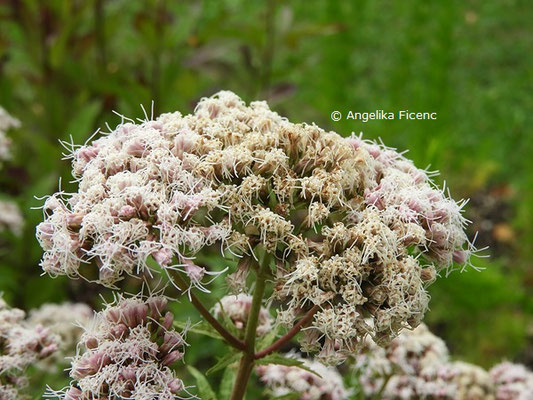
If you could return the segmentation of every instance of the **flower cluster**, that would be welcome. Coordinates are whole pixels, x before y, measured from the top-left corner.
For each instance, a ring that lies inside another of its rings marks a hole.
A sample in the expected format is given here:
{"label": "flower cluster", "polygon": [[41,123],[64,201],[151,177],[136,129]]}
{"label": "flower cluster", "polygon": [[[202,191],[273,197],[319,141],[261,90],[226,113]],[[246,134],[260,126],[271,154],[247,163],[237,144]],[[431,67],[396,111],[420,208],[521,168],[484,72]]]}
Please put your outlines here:
{"label": "flower cluster", "polygon": [[[324,399],[333,400],[340,400],[347,399],[350,395],[352,391],[345,389],[342,377],[334,367],[328,367],[314,360],[295,357],[307,368],[316,373],[313,373],[299,367],[273,364],[261,365],[257,367],[257,373],[261,380],[271,392],[273,396],[278,397],[293,394],[297,394],[299,399],[304,400],[320,400]],[[293,354],[289,357],[295,358]]]}
{"label": "flower cluster", "polygon": [[5,400],[15,400],[21,398],[19,390],[27,385],[27,380],[22,374],[27,367],[32,365],[36,362],[49,356],[57,350],[58,346],[59,338],[51,333],[48,329],[39,324],[34,326],[28,323],[25,319],[25,314],[22,310],[8,307],[4,300],[0,297],[0,399]]}
{"label": "flower cluster", "polygon": [[20,125],[20,121],[10,115],[4,108],[0,106],[0,162],[6,160],[10,158],[10,147],[11,141],[6,135],[7,131],[12,128],[18,128]]}
{"label": "flower cluster", "polygon": [[[1,232],[7,229],[18,235],[21,233],[24,221],[18,206],[13,201],[0,200],[0,232]],[[10,151],[11,140],[6,135],[7,131],[12,128],[16,128],[20,126],[20,122],[16,119],[8,114],[7,111],[0,106],[0,163],[9,159],[11,154]]]}
{"label": "flower cluster", "polygon": [[441,339],[431,333],[425,325],[422,324],[413,331],[404,331],[385,348],[378,347],[372,340],[367,339],[367,346],[363,354],[357,358],[356,368],[360,374],[360,384],[365,395],[372,396],[380,392],[383,399],[393,399],[434,398],[452,400],[495,400],[493,383],[489,374],[480,367],[463,362],[450,362],[447,347]]}
{"label": "flower cluster", "polygon": [[76,346],[83,332],[82,326],[87,325],[93,314],[93,310],[85,304],[81,303],[68,303],[57,304],[47,303],[36,309],[29,311],[28,323],[32,325],[39,325],[46,326],[53,333],[59,336],[61,340],[58,351],[55,353],[53,358],[45,359],[47,367],[52,361],[56,364],[62,364],[65,356],[75,353]]}
{"label": "flower cluster", "polygon": [[70,375],[76,382],[64,391],[50,394],[65,400],[82,400],[106,398],[110,400],[125,399],[147,400],[156,398],[162,400],[172,400],[178,398],[178,394],[184,390],[184,384],[169,367],[183,357],[184,338],[177,332],[170,329],[173,323],[173,315],[169,312],[164,312],[167,302],[164,297],[151,297],[145,301],[139,298],[125,298],[119,297],[118,301],[95,315],[94,320],[87,325],[81,339],[81,352],[73,358]]}
{"label": "flower cluster", "polygon": [[497,365],[490,370],[490,374],[494,382],[496,389],[496,400],[522,400],[533,399],[533,372],[526,369],[523,365],[510,363],[511,362],[504,362]]}
{"label": "flower cluster", "polygon": [[19,208],[14,202],[10,201],[0,200],[0,232],[1,232],[7,229],[17,235],[21,234],[24,224],[24,220]]}
{"label": "flower cluster", "polygon": [[[243,331],[246,326],[252,302],[252,296],[243,293],[236,295],[229,295],[222,298],[214,307],[214,313],[217,318],[224,315],[230,319],[236,327],[238,329]],[[261,307],[259,314],[258,325],[256,331],[257,336],[262,336],[271,330],[273,319],[266,308]]]}
{"label": "flower cluster", "polygon": [[[224,91],[200,101],[193,114],[183,116],[177,111],[140,124],[124,123],[108,134],[86,145],[72,148],[73,173],[79,184],[78,192],[68,195],[61,192],[48,198],[44,206],[46,218],[37,228],[37,236],[45,252],[40,266],[51,275],[84,276],[110,286],[127,274],[140,275],[147,270],[146,261],[150,255],[163,267],[184,271],[198,287],[206,272],[191,261],[201,249],[216,244],[229,254],[255,256],[254,249],[259,246],[276,258],[276,295],[284,310],[278,314],[280,322],[291,326],[300,315],[316,305],[322,306],[305,332],[303,350],[319,350],[322,361],[335,362],[354,352],[368,333],[379,343],[388,343],[405,325],[415,327],[422,319],[430,298],[425,289],[441,268],[450,268],[453,261],[465,263],[470,255],[460,206],[432,184],[428,175],[392,149],[354,137],[346,139],[313,125],[291,123],[270,110],[265,102],[253,102],[248,106],[235,94]],[[373,318],[374,324],[364,323],[365,318]]]}

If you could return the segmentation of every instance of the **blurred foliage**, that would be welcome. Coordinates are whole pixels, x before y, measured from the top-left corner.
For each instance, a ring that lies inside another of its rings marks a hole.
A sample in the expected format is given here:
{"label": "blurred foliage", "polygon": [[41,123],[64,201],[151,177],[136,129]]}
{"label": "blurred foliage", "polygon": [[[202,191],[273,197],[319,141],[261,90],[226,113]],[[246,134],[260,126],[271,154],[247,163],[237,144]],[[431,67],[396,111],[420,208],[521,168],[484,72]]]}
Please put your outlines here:
{"label": "blurred foliage", "polygon": [[[57,140],[83,144],[97,128],[113,127],[121,120],[112,110],[132,118],[144,117],[140,104],[155,114],[175,110],[190,112],[198,99],[222,89],[233,90],[247,101],[266,98],[274,109],[294,121],[314,122],[345,135],[363,130],[365,138],[382,138],[387,145],[408,150],[418,166],[441,170],[454,195],[477,198],[466,214],[477,218],[475,227],[484,232],[477,245],[492,245],[478,264],[487,269],[454,274],[433,284],[429,324],[447,341],[455,357],[490,365],[504,357],[532,363],[527,346],[533,312],[533,223],[533,114],[532,4],[529,0],[420,2],[369,1],[285,2],[278,1],[250,2],[239,0],[170,1],[84,0],[15,0],[0,2],[0,104],[22,121],[22,129],[12,132],[14,159],[5,166],[0,180],[3,195],[16,198],[25,215],[26,227],[20,239],[5,233],[0,240],[0,289],[13,304],[27,309],[48,301],[79,300],[98,305],[100,289],[85,283],[39,276],[40,248],[34,238],[34,227],[43,218],[37,209],[43,201],[35,198],[58,190],[58,178],[64,191],[71,189],[69,163],[61,160],[63,150]],[[373,111],[378,109],[438,112],[436,121],[330,121],[331,111]],[[190,340],[201,344],[188,349],[187,360],[203,372],[225,351],[219,342],[191,333]],[[180,319],[197,318],[185,301],[175,305]],[[222,294],[221,284],[214,291]]]}

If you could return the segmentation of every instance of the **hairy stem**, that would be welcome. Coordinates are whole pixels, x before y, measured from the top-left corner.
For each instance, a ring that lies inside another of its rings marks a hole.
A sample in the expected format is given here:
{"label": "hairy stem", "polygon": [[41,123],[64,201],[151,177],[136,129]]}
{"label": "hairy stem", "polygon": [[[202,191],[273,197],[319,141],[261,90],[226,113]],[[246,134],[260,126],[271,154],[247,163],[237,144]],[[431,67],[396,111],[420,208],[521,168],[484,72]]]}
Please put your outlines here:
{"label": "hairy stem", "polygon": [[265,285],[267,276],[267,271],[269,267],[270,258],[266,254],[257,274],[256,284],[253,296],[252,303],[246,326],[245,339],[245,348],[244,353],[241,359],[231,398],[231,400],[243,400],[247,386],[253,367],[255,351],[255,345],[256,333],[262,301],[265,289]]}
{"label": "hairy stem", "polygon": [[[189,292],[189,296],[190,300],[193,305],[213,328],[233,347],[240,350],[246,350],[245,343],[237,338],[224,328],[224,327],[205,307],[200,300],[196,297],[194,293]],[[184,279],[179,273],[173,275],[174,281],[180,290],[184,292],[188,286],[187,282]]]}
{"label": "hairy stem", "polygon": [[259,359],[264,357],[278,350],[285,344],[291,340],[302,328],[309,324],[313,317],[320,307],[320,305],[315,305],[284,335],[280,338],[270,346],[255,354],[254,358]]}

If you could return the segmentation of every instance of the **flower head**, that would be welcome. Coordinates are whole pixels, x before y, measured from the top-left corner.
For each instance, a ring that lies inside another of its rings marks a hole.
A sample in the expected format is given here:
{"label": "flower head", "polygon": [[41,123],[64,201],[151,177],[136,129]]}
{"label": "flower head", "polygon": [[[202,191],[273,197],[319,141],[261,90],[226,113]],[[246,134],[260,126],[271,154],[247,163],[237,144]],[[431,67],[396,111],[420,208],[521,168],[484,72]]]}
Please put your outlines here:
{"label": "flower head", "polygon": [[10,115],[4,108],[0,106],[0,161],[4,161],[10,158],[10,149],[11,141],[6,135],[7,131],[12,128],[18,128],[20,125],[20,121]]}
{"label": "flower head", "polygon": [[[430,300],[425,288],[442,268],[449,269],[454,261],[466,262],[469,252],[461,207],[432,184],[429,176],[393,149],[354,137],[346,139],[333,132],[327,132],[314,125],[294,124],[270,110],[265,102],[253,102],[248,106],[235,94],[224,91],[200,101],[193,114],[182,116],[179,112],[164,114],[153,121],[121,124],[109,134],[73,150],[73,173],[80,184],[76,193],[52,195],[45,203],[46,220],[37,227],[37,236],[45,252],[40,266],[51,275],[80,276],[82,264],[88,264],[83,273],[110,287],[127,274],[140,275],[147,270],[146,258],[152,256],[163,268],[179,270],[188,275],[193,285],[202,288],[201,278],[208,274],[193,263],[194,256],[208,246],[218,245],[228,253],[255,257],[254,251],[258,246],[276,258],[276,296],[284,310],[278,314],[279,321],[292,325],[299,316],[317,304],[322,306],[305,332],[304,350],[319,350],[321,359],[335,363],[358,348],[369,333],[379,343],[389,342],[403,327],[419,325]],[[229,282],[238,291],[246,273],[233,275]],[[365,318],[373,319],[373,324],[364,323]]]}
{"label": "flower head", "polygon": [[81,303],[67,303],[57,304],[48,303],[30,311],[29,314],[28,323],[32,325],[42,325],[47,327],[53,333],[61,338],[58,351],[55,353],[53,358],[47,358],[46,361],[47,368],[52,362],[61,364],[65,356],[75,353],[76,346],[83,332],[82,326],[88,324],[93,315],[93,311],[88,305]]}
{"label": "flower head", "polygon": [[26,368],[51,355],[57,350],[60,339],[48,329],[39,324],[35,325],[29,324],[25,319],[25,314],[22,310],[9,307],[0,296],[0,399],[13,400],[20,398],[19,390],[27,385],[27,380],[22,373]]}
{"label": "flower head", "polygon": [[345,388],[342,377],[334,367],[328,367],[314,360],[300,358],[293,355],[289,355],[290,358],[296,358],[303,363],[305,367],[310,369],[313,373],[295,366],[289,366],[274,364],[261,365],[257,367],[257,373],[262,381],[275,397],[293,394],[297,394],[299,399],[306,400],[319,400],[323,399],[338,400],[348,399],[351,392]]}
{"label": "flower head", "polygon": [[0,200],[0,232],[1,232],[7,229],[17,235],[21,234],[24,224],[24,220],[20,210],[18,206],[12,201],[8,201]]}
{"label": "flower head", "polygon": [[[222,315],[226,315],[240,331],[245,329],[252,303],[252,296],[243,293],[236,295],[229,295],[222,298],[214,307],[214,314],[218,317]],[[259,314],[258,324],[256,332],[257,336],[263,336],[271,330],[273,320],[267,309],[261,307]]]}
{"label": "flower head", "polygon": [[490,374],[494,382],[496,389],[496,400],[524,400],[533,398],[533,372],[526,369],[525,366],[508,362],[502,362],[491,369]]}
{"label": "flower head", "polygon": [[460,361],[450,362],[448,349],[442,340],[430,332],[426,325],[422,324],[412,331],[405,330],[386,347],[382,348],[378,346],[371,340],[367,338],[367,346],[362,355],[357,357],[356,367],[360,373],[360,382],[365,395],[372,396],[380,392],[383,386],[382,399],[397,399],[430,398],[452,400],[494,400],[494,390],[492,382],[488,373],[480,367]]}
{"label": "flower head", "polygon": [[183,383],[169,367],[182,358],[185,341],[179,333],[170,329],[174,318],[170,312],[165,313],[166,299],[159,297],[154,297],[143,300],[137,297],[133,298],[119,297],[115,304],[96,314],[94,320],[86,326],[81,338],[79,354],[72,359],[71,376],[75,381],[66,391],[51,393],[62,399],[77,400],[98,398],[147,400],[155,398],[169,400],[177,399],[184,388]]}

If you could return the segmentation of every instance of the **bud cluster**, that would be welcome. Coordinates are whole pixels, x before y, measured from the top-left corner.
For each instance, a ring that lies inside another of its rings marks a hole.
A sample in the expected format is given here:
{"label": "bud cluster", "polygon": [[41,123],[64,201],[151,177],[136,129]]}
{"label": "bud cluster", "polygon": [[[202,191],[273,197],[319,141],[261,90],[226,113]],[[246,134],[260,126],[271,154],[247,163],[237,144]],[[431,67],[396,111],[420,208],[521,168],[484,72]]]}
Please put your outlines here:
{"label": "bud cluster", "polygon": [[179,333],[171,329],[173,322],[173,314],[164,311],[168,301],[162,297],[152,297],[147,299],[119,297],[115,304],[96,314],[93,320],[87,325],[81,339],[80,353],[72,359],[71,376],[75,381],[66,391],[49,394],[65,400],[107,399],[111,400],[126,399],[147,400],[151,399],[170,400],[176,399],[184,389],[183,383],[169,367],[182,358],[185,341]]}

